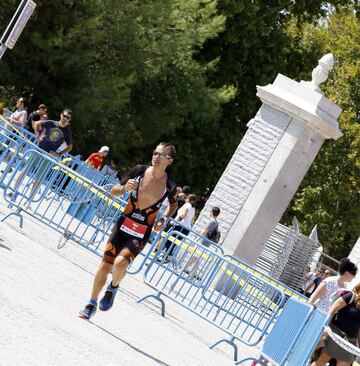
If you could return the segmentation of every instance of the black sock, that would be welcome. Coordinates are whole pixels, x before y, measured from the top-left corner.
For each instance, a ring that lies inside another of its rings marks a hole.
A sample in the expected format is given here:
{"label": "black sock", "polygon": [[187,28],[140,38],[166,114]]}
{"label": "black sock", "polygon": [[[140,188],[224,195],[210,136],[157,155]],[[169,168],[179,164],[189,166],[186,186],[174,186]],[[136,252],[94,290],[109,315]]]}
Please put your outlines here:
{"label": "black sock", "polygon": [[112,282],[112,280],[110,284],[110,285],[112,289],[117,289],[119,286],[120,285],[114,286]]}

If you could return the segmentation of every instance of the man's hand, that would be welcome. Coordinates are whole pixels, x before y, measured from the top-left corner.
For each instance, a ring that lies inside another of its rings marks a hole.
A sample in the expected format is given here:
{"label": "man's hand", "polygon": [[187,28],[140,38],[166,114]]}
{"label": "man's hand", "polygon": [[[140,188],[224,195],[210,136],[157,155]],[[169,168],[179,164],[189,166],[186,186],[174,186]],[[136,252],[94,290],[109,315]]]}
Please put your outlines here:
{"label": "man's hand", "polygon": [[61,155],[59,153],[52,151],[48,152],[53,156],[55,157],[59,157]]}
{"label": "man's hand", "polygon": [[165,219],[162,217],[160,218],[156,221],[155,222],[153,226],[153,229],[157,232],[162,231],[164,229],[165,223]]}
{"label": "man's hand", "polygon": [[129,179],[124,186],[125,187],[125,191],[129,192],[133,191],[137,191],[136,190],[138,186],[138,181],[134,179]]}
{"label": "man's hand", "polygon": [[39,144],[42,140],[43,142],[43,136],[38,135],[38,136],[36,137],[38,142]]}

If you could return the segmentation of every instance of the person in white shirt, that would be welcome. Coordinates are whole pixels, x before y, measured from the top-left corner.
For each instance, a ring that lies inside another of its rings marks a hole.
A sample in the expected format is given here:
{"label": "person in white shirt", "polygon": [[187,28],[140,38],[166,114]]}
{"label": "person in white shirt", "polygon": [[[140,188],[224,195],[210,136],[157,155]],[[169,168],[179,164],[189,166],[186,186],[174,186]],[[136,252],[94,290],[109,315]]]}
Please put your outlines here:
{"label": "person in white shirt", "polygon": [[[181,233],[186,236],[189,232],[194,222],[195,216],[195,208],[196,196],[193,194],[191,194],[186,197],[185,203],[179,210],[175,219],[176,221],[180,222],[183,226],[175,224],[172,229]],[[170,249],[169,253],[168,253],[165,261],[163,262],[165,263],[169,262],[173,257],[176,246],[169,240],[165,243],[164,250],[166,253]],[[162,262],[163,258],[161,254],[158,259],[158,260]]]}
{"label": "person in white shirt", "polygon": [[175,220],[180,222],[187,228],[191,229],[192,226],[194,222],[195,212],[195,205],[196,197],[193,193],[186,197],[185,203],[179,210],[175,219]]}
{"label": "person in white shirt", "polygon": [[12,113],[9,119],[11,123],[11,124],[16,125],[20,127],[24,127],[27,121],[27,102],[25,98],[21,97],[22,98],[19,98],[16,104],[16,112]]}

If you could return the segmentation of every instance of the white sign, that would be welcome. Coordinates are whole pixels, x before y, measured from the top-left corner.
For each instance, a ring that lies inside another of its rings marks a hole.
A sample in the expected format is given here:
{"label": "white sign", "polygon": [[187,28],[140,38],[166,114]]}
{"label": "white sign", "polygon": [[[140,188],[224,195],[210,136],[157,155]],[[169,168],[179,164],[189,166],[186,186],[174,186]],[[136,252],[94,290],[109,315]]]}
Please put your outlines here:
{"label": "white sign", "polygon": [[[36,6],[35,2],[31,0],[23,0],[19,6],[14,16],[8,26],[6,30],[1,41],[7,48],[12,49],[28,21],[34,10]],[[2,39],[5,37],[7,39]]]}

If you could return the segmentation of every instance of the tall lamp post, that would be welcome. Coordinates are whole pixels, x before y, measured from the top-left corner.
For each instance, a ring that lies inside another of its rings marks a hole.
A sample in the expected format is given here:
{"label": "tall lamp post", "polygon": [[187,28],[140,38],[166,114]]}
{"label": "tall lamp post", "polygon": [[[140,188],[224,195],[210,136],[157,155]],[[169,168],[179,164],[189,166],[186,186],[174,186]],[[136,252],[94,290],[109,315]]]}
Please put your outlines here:
{"label": "tall lamp post", "polygon": [[1,59],[7,48],[12,49],[28,21],[34,10],[36,6],[35,2],[32,0],[22,0],[6,29],[0,40],[0,59]]}

